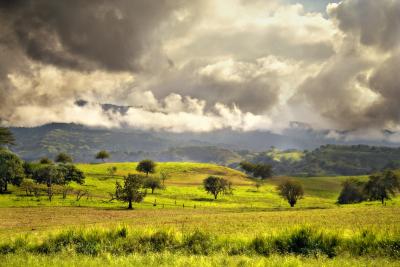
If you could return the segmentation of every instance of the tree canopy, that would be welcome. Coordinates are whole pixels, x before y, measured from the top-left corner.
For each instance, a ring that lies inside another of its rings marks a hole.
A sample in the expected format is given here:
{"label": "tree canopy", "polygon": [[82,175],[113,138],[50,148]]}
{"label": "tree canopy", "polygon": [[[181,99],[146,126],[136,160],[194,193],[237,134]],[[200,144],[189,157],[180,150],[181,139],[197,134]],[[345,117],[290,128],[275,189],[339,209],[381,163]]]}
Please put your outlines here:
{"label": "tree canopy", "polygon": [[23,161],[15,154],[5,149],[0,149],[0,193],[8,191],[8,184],[10,183],[14,185],[20,185],[23,180],[25,176],[24,172]]}
{"label": "tree canopy", "polygon": [[214,176],[209,176],[209,177],[203,180],[203,184],[205,191],[206,191],[214,196],[214,199],[218,199],[217,198],[220,193],[228,193],[231,189],[231,183],[227,180],[223,178]]}
{"label": "tree canopy", "polygon": [[128,202],[128,209],[133,209],[132,205],[133,201],[138,203],[142,201],[146,195],[146,191],[142,189],[144,189],[144,182],[146,178],[141,175],[135,174],[129,174],[128,176],[124,177],[124,182],[123,186],[118,180],[116,183],[116,188],[115,197],[116,199],[124,202]]}
{"label": "tree canopy", "polygon": [[366,198],[366,194],[364,193],[364,189],[365,183],[362,182],[354,178],[350,178],[348,179],[342,183],[342,189],[338,198],[338,203],[340,204],[344,204],[359,203],[365,200]]}
{"label": "tree canopy", "polygon": [[72,157],[69,155],[65,153],[60,153],[56,156],[55,161],[55,162],[62,163],[72,163],[73,161]]}
{"label": "tree canopy", "polygon": [[245,161],[244,161],[240,163],[240,167],[248,174],[252,175],[253,177],[258,178],[265,179],[272,176],[272,166],[268,164],[258,163],[257,164]]}
{"label": "tree canopy", "polygon": [[110,158],[110,156],[109,152],[106,151],[106,150],[102,150],[98,152],[95,157],[97,159],[101,159],[104,163],[104,160]]}
{"label": "tree canopy", "polygon": [[155,190],[155,189],[159,189],[163,188],[163,187],[161,183],[161,179],[157,177],[151,176],[150,176],[146,178],[144,182],[144,187],[147,188],[151,189],[151,193],[153,194]]}
{"label": "tree canopy", "polygon": [[365,192],[367,195],[369,200],[379,200],[383,204],[393,196],[395,196],[396,190],[400,190],[400,181],[398,176],[394,172],[389,170],[377,175],[370,175],[369,179],[365,185]]}
{"label": "tree canopy", "polygon": [[136,168],[137,171],[145,173],[147,177],[149,173],[153,173],[155,172],[156,164],[155,162],[149,159],[146,159],[139,162]]}
{"label": "tree canopy", "polygon": [[15,144],[15,140],[14,136],[11,131],[7,128],[3,127],[0,127],[0,146],[9,145],[13,145]]}
{"label": "tree canopy", "polygon": [[304,190],[302,184],[299,182],[294,180],[288,179],[286,179],[280,183],[277,188],[279,192],[279,193],[283,198],[287,200],[291,207],[294,207],[298,200],[302,198],[304,194]]}

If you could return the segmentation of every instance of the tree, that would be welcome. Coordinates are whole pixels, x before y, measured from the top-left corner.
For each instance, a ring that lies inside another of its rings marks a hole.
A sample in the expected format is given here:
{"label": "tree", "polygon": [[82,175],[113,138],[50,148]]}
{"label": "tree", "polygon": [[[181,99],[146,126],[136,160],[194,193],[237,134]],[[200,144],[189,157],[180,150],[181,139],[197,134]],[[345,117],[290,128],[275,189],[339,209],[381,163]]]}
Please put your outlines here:
{"label": "tree", "polygon": [[243,162],[239,162],[241,163],[239,164],[242,169],[248,174],[252,174],[255,168],[255,164],[245,161],[241,161]]}
{"label": "tree", "polygon": [[101,159],[104,163],[105,159],[111,158],[110,157],[109,151],[108,153],[106,150],[102,150],[98,152],[95,157],[97,159]]}
{"label": "tree", "polygon": [[344,204],[359,203],[365,200],[366,198],[364,191],[364,183],[354,178],[350,178],[348,179],[342,183],[342,189],[338,198],[338,203],[340,204]]}
{"label": "tree", "polygon": [[163,170],[160,172],[160,179],[161,177],[163,187],[165,187],[165,180],[167,180],[170,176],[171,175],[167,172]]}
{"label": "tree", "polygon": [[1,149],[0,152],[0,193],[6,192],[8,189],[8,184],[10,183],[14,185],[20,185],[24,178],[25,177],[23,163],[21,159],[15,154],[5,149]]}
{"label": "tree", "polygon": [[272,176],[272,169],[271,165],[265,164],[256,164],[254,169],[253,171],[253,175],[254,177],[258,177],[262,179],[265,179]]}
{"label": "tree", "polygon": [[364,191],[367,195],[368,199],[372,201],[375,200],[380,200],[383,205],[387,199],[388,201],[391,197],[396,195],[396,190],[400,190],[400,181],[398,176],[394,172],[390,170],[378,175],[373,175],[369,177],[369,179],[365,185]]}
{"label": "tree", "polygon": [[79,184],[83,184],[84,182],[85,176],[83,172],[77,168],[76,167],[75,165],[71,164],[63,164],[58,166],[63,174],[63,179],[62,184],[64,185],[69,183],[73,181]]}
{"label": "tree", "polygon": [[279,184],[277,188],[280,196],[287,200],[291,207],[294,207],[298,200],[302,198],[304,194],[304,190],[302,184],[299,182],[294,180],[288,179],[286,179]]}
{"label": "tree", "polygon": [[60,153],[56,156],[55,161],[55,162],[60,163],[72,163],[73,160],[71,156],[65,153]]}
{"label": "tree", "polygon": [[245,161],[244,161],[240,163],[240,166],[246,173],[251,175],[256,178],[258,177],[262,179],[264,179],[272,176],[272,166],[268,164],[260,164],[262,163],[255,164]]}
{"label": "tree", "polygon": [[15,143],[15,139],[12,133],[9,129],[4,127],[0,127],[0,146],[14,145]]}
{"label": "tree", "polygon": [[68,184],[73,181],[83,185],[85,177],[84,173],[71,164],[61,164],[59,165],[44,165],[37,167],[33,169],[32,178],[34,180],[38,183],[47,185],[47,192],[50,202],[54,194],[53,185],[62,185],[64,186]]}
{"label": "tree", "polygon": [[146,159],[139,162],[136,168],[137,171],[145,173],[147,177],[149,173],[154,173],[155,171],[156,163],[153,161],[149,159]]}
{"label": "tree", "polygon": [[227,180],[223,178],[213,176],[209,176],[209,177],[203,180],[203,184],[205,191],[213,195],[215,200],[216,200],[219,194],[222,193],[227,193],[231,191],[231,183]]}
{"label": "tree", "polygon": [[143,190],[144,186],[145,177],[141,175],[135,174],[128,174],[128,176],[124,177],[124,183],[122,186],[117,180],[116,185],[115,199],[125,202],[128,202],[128,209],[132,209],[132,203],[135,202],[139,203],[143,200],[146,194],[146,190]]}
{"label": "tree", "polygon": [[64,184],[64,174],[62,170],[56,165],[46,165],[46,166],[36,169],[31,177],[39,183],[46,184],[47,186],[47,193],[49,200],[50,201],[51,201],[54,194],[53,188],[53,184]]}
{"label": "tree", "polygon": [[48,158],[46,157],[44,157],[40,159],[39,163],[42,164],[52,164],[53,162]]}
{"label": "tree", "polygon": [[147,177],[144,182],[144,187],[147,188],[151,189],[151,193],[153,194],[155,190],[155,189],[159,189],[163,188],[161,184],[161,182],[159,178],[150,176],[151,177]]}

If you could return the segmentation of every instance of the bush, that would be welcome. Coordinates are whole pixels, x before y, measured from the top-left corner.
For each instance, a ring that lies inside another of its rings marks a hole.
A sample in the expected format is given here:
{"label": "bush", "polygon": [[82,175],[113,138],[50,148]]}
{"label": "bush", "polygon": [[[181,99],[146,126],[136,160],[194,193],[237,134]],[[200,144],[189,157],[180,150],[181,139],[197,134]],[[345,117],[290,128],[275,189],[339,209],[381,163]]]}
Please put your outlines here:
{"label": "bush", "polygon": [[340,204],[344,204],[359,203],[365,200],[366,198],[365,194],[364,193],[364,183],[354,178],[350,178],[345,181],[344,181],[342,185],[342,189],[338,199],[338,203]]}
{"label": "bush", "polygon": [[207,234],[199,231],[195,231],[195,232],[187,236],[185,236],[183,243],[184,248],[191,254],[193,254],[208,255],[213,249],[213,241],[210,235]]}

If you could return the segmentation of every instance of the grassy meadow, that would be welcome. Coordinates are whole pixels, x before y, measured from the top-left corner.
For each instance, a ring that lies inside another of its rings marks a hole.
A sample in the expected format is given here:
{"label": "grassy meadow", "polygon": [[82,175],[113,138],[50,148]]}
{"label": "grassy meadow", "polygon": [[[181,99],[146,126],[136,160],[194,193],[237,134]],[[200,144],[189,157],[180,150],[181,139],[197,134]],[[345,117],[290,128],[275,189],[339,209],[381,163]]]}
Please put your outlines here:
{"label": "grassy meadow", "polygon": [[[11,187],[12,194],[0,194],[0,266],[55,266],[96,266],[100,265],[121,266],[172,266],[219,266],[223,265],[246,266],[358,266],[400,266],[400,198],[395,198],[383,206],[377,202],[367,202],[351,205],[337,205],[336,200],[341,188],[341,183],[348,177],[324,177],[294,178],[302,182],[306,195],[293,209],[277,194],[276,187],[282,177],[275,177],[267,180],[264,185],[257,189],[253,181],[241,172],[226,167],[202,163],[158,163],[157,172],[163,171],[169,174],[164,190],[156,190],[154,194],[148,193],[143,203],[135,203],[133,211],[126,210],[126,204],[110,199],[110,195],[115,189],[115,182],[129,173],[135,173],[136,163],[104,163],[100,164],[80,164],[76,166],[86,174],[85,185],[71,184],[74,188],[88,190],[89,194],[78,201],[73,194],[64,199],[57,194],[50,203],[45,196],[40,197],[28,196],[19,188]],[[202,189],[202,180],[210,175],[222,176],[233,183],[233,194],[222,195],[216,200]],[[289,247],[294,241],[307,248],[307,253],[281,250],[280,242]],[[122,228],[129,233],[115,244],[109,243],[111,237]],[[112,166],[118,167],[115,175],[109,175],[107,169]],[[200,239],[188,243],[187,239],[191,237],[200,232]],[[191,246],[200,247],[199,253],[187,253]],[[144,240],[150,240],[148,246],[142,248],[138,244]],[[82,252],[81,247],[88,247],[89,253]],[[298,236],[303,229],[307,232]],[[43,245],[49,249],[43,251]],[[134,247],[138,250],[127,249]]]}

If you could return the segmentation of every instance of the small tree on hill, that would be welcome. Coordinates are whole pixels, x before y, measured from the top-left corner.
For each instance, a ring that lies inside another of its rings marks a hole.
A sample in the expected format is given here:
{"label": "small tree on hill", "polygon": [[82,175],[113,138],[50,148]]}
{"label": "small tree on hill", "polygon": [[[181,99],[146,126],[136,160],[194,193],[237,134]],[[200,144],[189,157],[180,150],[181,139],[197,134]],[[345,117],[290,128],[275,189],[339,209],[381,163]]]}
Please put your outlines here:
{"label": "small tree on hill", "polygon": [[48,157],[44,157],[40,159],[39,162],[41,164],[52,164],[53,163]]}
{"label": "small tree on hill", "polygon": [[252,174],[255,168],[255,164],[245,161],[241,161],[243,162],[239,162],[241,163],[239,164],[242,169],[248,174]]}
{"label": "small tree on hill", "polygon": [[171,175],[167,172],[163,170],[160,172],[160,179],[161,177],[163,187],[165,187],[165,180],[167,180],[170,176]]}
{"label": "small tree on hill", "polygon": [[240,167],[248,174],[254,176],[252,177],[258,178],[265,179],[272,176],[272,166],[268,164],[260,164],[262,163],[255,164],[245,161],[244,161],[240,163]]}
{"label": "small tree on hill", "polygon": [[73,160],[71,156],[65,153],[60,153],[56,156],[55,161],[55,162],[60,163],[72,163]]}
{"label": "small tree on hill", "polygon": [[149,173],[154,173],[155,171],[156,163],[154,161],[147,159],[146,159],[139,162],[136,168],[137,171],[145,173],[147,177]]}
{"label": "small tree on hill", "polygon": [[108,153],[106,150],[102,150],[98,152],[95,157],[97,159],[101,159],[104,163],[105,159],[111,158],[110,157],[109,151]]}
{"label": "small tree on hill", "polygon": [[387,199],[388,201],[391,197],[396,195],[396,190],[400,190],[400,181],[398,176],[392,171],[386,171],[379,175],[374,175],[370,176],[368,181],[365,185],[364,190],[369,200],[380,200],[383,205]]}
{"label": "small tree on hill", "polygon": [[0,149],[0,193],[6,192],[8,189],[8,184],[10,183],[14,185],[20,185],[25,177],[24,168],[22,160],[15,154],[5,149]]}
{"label": "small tree on hill", "polygon": [[0,127],[0,146],[4,146],[13,145],[15,144],[15,139],[12,133],[9,129],[4,127]]}
{"label": "small tree on hill", "polygon": [[227,193],[231,191],[231,183],[227,180],[223,178],[213,176],[210,176],[204,180],[203,181],[204,190],[213,195],[215,200],[216,200],[219,194],[222,193]]}
{"label": "small tree on hill", "polygon": [[354,178],[350,178],[348,179],[342,183],[342,189],[338,198],[338,203],[340,204],[344,204],[359,203],[365,200],[366,196],[364,192],[364,183]]}
{"label": "small tree on hill", "polygon": [[156,188],[157,189],[161,189],[163,188],[160,179],[156,177],[151,176],[146,178],[144,183],[144,187],[147,188],[151,189],[151,194],[153,194]]}
{"label": "small tree on hill", "polygon": [[146,191],[143,191],[145,178],[141,175],[133,174],[129,174],[128,176],[124,177],[124,184],[122,185],[118,182],[116,182],[116,188],[115,197],[116,199],[124,202],[128,202],[128,209],[132,209],[132,203],[135,202],[139,203],[143,200],[146,194]]}
{"label": "small tree on hill", "polygon": [[277,188],[280,196],[287,200],[291,207],[294,207],[298,200],[302,198],[304,194],[304,190],[302,185],[300,182],[288,179],[286,179],[279,184]]}

